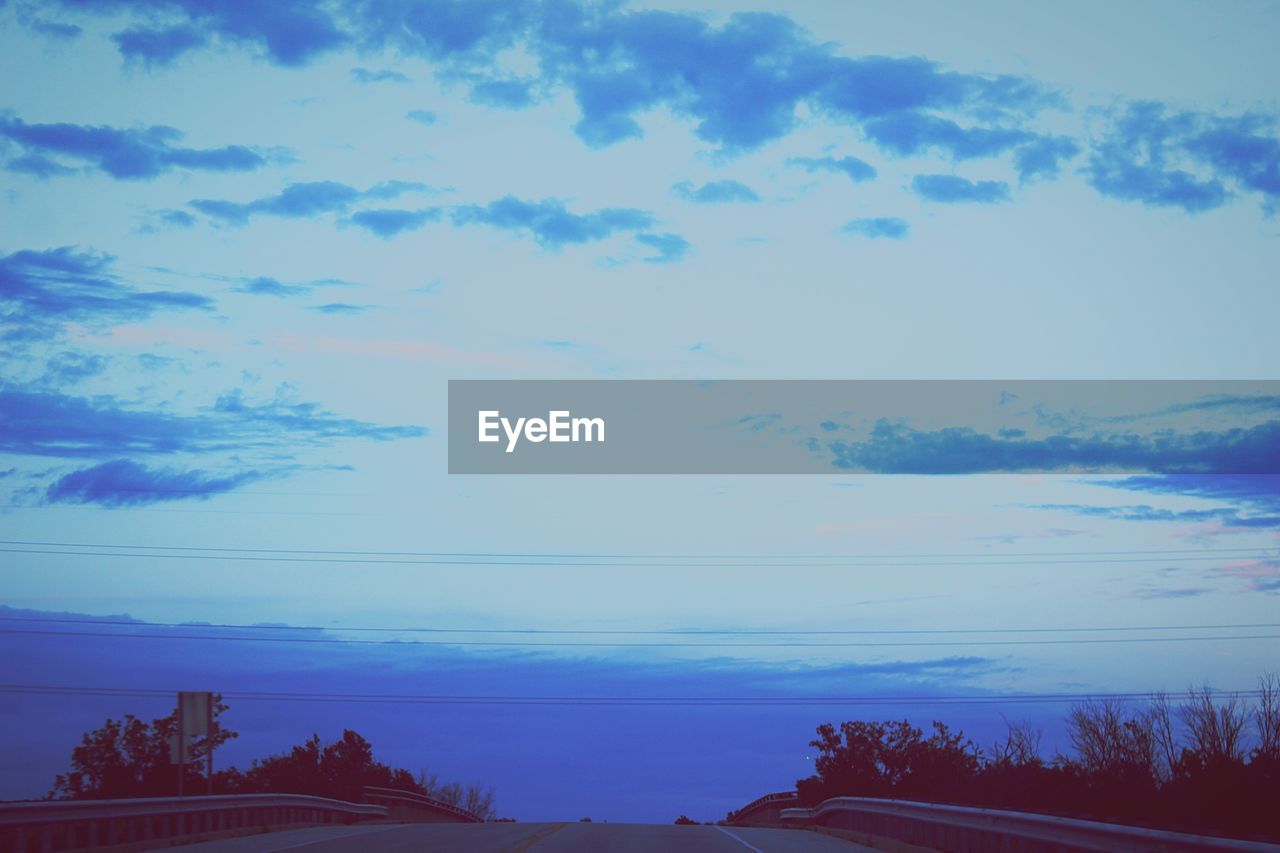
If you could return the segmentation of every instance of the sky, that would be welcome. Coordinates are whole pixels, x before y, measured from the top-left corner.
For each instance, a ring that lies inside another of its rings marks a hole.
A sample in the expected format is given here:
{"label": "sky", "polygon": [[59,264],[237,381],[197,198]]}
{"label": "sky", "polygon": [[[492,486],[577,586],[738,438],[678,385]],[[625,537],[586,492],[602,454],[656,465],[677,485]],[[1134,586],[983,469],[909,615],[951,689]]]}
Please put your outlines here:
{"label": "sky", "polygon": [[[1013,702],[1008,696],[1248,687],[1276,665],[1280,511],[1274,429],[1250,447],[1272,464],[1194,476],[1158,469],[1086,475],[983,467],[971,475],[837,473],[823,476],[451,476],[446,472],[448,379],[1277,379],[1280,252],[1279,7],[1273,3],[856,3],[611,4],[348,0],[256,6],[203,0],[7,1],[0,5],[0,626],[5,659],[3,798],[42,797],[82,732],[120,714],[164,715],[177,689],[235,692],[226,722],[242,734],[217,760],[236,763],[355,727],[386,762],[495,786],[499,813],[521,819],[709,820],[811,772],[806,744],[819,722],[863,717],[949,720],[989,743],[1010,717],[1044,726],[1046,750],[1065,749],[1064,702]],[[349,701],[368,696],[737,699],[718,705],[457,704]],[[764,698],[844,703],[761,706]]]}

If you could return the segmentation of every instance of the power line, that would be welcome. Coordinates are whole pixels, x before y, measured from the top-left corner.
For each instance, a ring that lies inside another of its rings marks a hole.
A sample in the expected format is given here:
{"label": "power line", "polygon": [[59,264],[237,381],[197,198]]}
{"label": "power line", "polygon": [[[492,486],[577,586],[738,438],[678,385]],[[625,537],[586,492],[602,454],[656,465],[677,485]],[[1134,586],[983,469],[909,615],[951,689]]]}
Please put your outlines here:
{"label": "power line", "polygon": [[381,645],[400,646],[538,647],[647,648],[837,648],[987,646],[1075,645],[1260,640],[1280,639],[1280,634],[1194,636],[1178,637],[1135,637],[1067,639],[907,641],[889,642],[696,642],[515,641],[435,640],[381,640],[314,637],[243,636],[153,633],[130,633],[99,631],[67,631],[0,628],[0,634],[135,639],[261,642],[313,644]]}
{"label": "power line", "polygon": [[1256,623],[1126,626],[1094,626],[1006,628],[880,629],[704,629],[662,628],[658,629],[471,628],[407,626],[392,627],[335,625],[323,626],[235,623],[151,622],[101,618],[28,617],[0,615],[0,622],[113,626],[123,628],[229,629],[259,631],[392,633],[557,635],[682,636],[744,636],[932,635],[1009,634],[1130,632],[1196,630],[1251,630],[1280,628],[1280,623]]}
{"label": "power line", "polygon": [[339,550],[309,548],[262,548],[101,543],[80,543],[33,540],[0,540],[0,545],[16,546],[72,548],[105,548],[144,551],[186,551],[283,554],[334,554],[344,556],[392,556],[531,559],[698,559],[750,560],[758,559],[798,560],[927,559],[960,558],[1005,559],[1052,556],[1106,556],[1200,554],[1222,554],[1276,550],[1280,547],[1260,546],[1253,547],[1065,551],[1001,553],[978,552],[902,554],[764,554],[618,553],[485,552],[437,551]]}
{"label": "power line", "polygon": [[[577,696],[457,695],[321,693],[248,691],[218,691],[224,700],[292,702],[344,702],[364,704],[543,705],[573,705],[639,707],[683,706],[800,706],[823,705],[937,705],[1061,703],[1112,700],[1116,701],[1149,700],[1154,692],[1121,692],[916,696],[652,696]],[[0,684],[0,693],[61,696],[173,698],[174,690],[161,688],[115,688],[47,685]],[[1256,699],[1262,692],[1256,688],[1233,691],[1214,691],[1218,695]],[[1175,700],[1193,698],[1189,692],[1164,693],[1166,698]]]}
{"label": "power line", "polygon": [[[0,553],[92,557],[315,564],[475,566],[498,567],[615,568],[879,568],[956,567],[977,566],[981,567],[1076,564],[1158,563],[1216,561],[1223,558],[1206,556],[1029,560],[994,562],[990,560],[962,561],[874,562],[853,561],[845,562],[640,562],[608,561],[579,562],[519,560],[457,559],[363,559],[348,557],[313,557],[253,556],[242,554],[182,554],[133,551],[77,551],[27,548],[0,548]],[[1252,557],[1261,558],[1270,556],[1260,552]]]}

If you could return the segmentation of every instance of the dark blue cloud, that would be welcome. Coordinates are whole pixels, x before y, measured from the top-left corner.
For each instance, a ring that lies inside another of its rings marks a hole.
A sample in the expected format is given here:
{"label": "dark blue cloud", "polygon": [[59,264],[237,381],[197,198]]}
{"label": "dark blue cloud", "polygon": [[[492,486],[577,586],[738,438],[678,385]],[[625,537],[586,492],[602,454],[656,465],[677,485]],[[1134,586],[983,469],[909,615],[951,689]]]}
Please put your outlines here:
{"label": "dark blue cloud", "polygon": [[407,76],[394,70],[386,69],[374,71],[361,67],[355,67],[349,72],[351,79],[355,82],[362,84],[367,84],[387,82],[399,84],[406,84],[411,82]]}
{"label": "dark blue cloud", "polygon": [[231,145],[210,149],[194,149],[175,146],[184,134],[175,128],[163,126],[123,129],[103,125],[91,126],[66,123],[46,124],[29,124],[11,115],[0,115],[0,135],[19,145],[29,154],[44,158],[51,155],[85,163],[119,179],[142,179],[151,178],[176,168],[221,172],[254,170],[266,164],[268,159],[252,148],[240,145]]}
{"label": "dark blue cloud", "polygon": [[658,254],[644,259],[644,263],[658,264],[673,263],[682,260],[691,248],[691,244],[680,235],[669,233],[660,234],[646,233],[640,233],[635,236],[636,241],[656,250]]}
{"label": "dark blue cloud", "polygon": [[1006,439],[959,427],[925,431],[880,420],[866,440],[827,444],[835,467],[877,473],[960,474],[1026,471],[1109,470],[1179,473],[1260,474],[1280,473],[1280,421],[1251,427],[1182,434],[1158,433],[1149,436],[1099,433],[1084,437],[1062,433],[1041,439]]}
{"label": "dark blue cloud", "polygon": [[415,109],[406,113],[406,118],[424,125],[429,126],[436,124],[438,120],[437,114],[432,111],[419,109]]}
{"label": "dark blue cloud", "polygon": [[[1185,496],[1221,502],[1225,507],[1209,510],[1179,511],[1183,513],[1204,513],[1206,520],[1219,520],[1224,526],[1240,528],[1280,528],[1280,476],[1269,474],[1182,474],[1157,476],[1136,476],[1099,483],[1112,488],[1156,494]],[[1169,520],[1200,520],[1189,517]],[[1147,520],[1165,520],[1151,515]],[[1133,507],[1122,507],[1121,511],[1132,511]]]}
{"label": "dark blue cloud", "polygon": [[359,211],[351,215],[349,222],[368,230],[380,238],[389,238],[408,230],[416,230],[429,222],[440,220],[442,213],[437,207],[415,210],[389,209]]}
{"label": "dark blue cloud", "polygon": [[423,436],[427,430],[414,426],[383,426],[336,415],[313,403],[293,401],[283,394],[262,403],[249,403],[238,389],[225,393],[212,405],[187,415],[130,408],[109,396],[88,398],[11,386],[0,388],[0,452],[46,457],[107,459],[123,456],[288,449],[301,445],[317,445],[348,438],[382,441]]}
{"label": "dark blue cloud", "polygon": [[1261,195],[1265,210],[1274,211],[1280,203],[1280,141],[1274,136],[1274,119],[1254,114],[1226,117],[1193,112],[1173,112],[1158,102],[1145,101],[1128,104],[1124,110],[1109,115],[1106,132],[1094,142],[1084,173],[1089,183],[1103,195],[1153,206],[1179,207],[1188,212],[1203,212],[1223,205],[1237,192],[1252,192]]}
{"label": "dark blue cloud", "polygon": [[1024,183],[1037,179],[1055,178],[1060,174],[1063,162],[1072,159],[1080,153],[1081,148],[1076,142],[1068,137],[1060,136],[1056,137],[1042,136],[1018,148],[1014,154],[1014,165],[1018,173],[1020,182]]}
{"label": "dark blue cloud", "polygon": [[228,492],[246,483],[263,478],[266,474],[255,469],[224,476],[212,476],[201,470],[176,470],[151,468],[128,460],[118,459],[75,471],[63,476],[47,487],[44,498],[47,503],[95,504],[108,507],[148,505],[159,502],[187,499],[206,499],[215,495]]}
{"label": "dark blue cloud", "polygon": [[703,204],[715,203],[756,202],[760,201],[760,196],[748,186],[735,180],[727,179],[709,182],[695,189],[691,181],[683,181],[673,185],[672,190],[677,196],[687,201]]}
{"label": "dark blue cloud", "polygon": [[909,225],[904,219],[893,217],[880,217],[878,218],[863,218],[852,220],[841,227],[841,232],[873,238],[903,239],[909,231]]}
{"label": "dark blue cloud", "polygon": [[877,173],[874,167],[859,158],[848,156],[837,158],[828,156],[819,158],[809,157],[793,157],[786,160],[786,165],[802,168],[810,172],[819,171],[835,171],[844,173],[850,180],[856,183],[873,179]]}
{"label": "dark blue cloud", "polygon": [[188,203],[190,207],[212,218],[237,226],[246,224],[253,215],[262,214],[290,218],[308,218],[328,213],[342,212],[358,201],[365,199],[389,199],[409,191],[426,191],[430,189],[427,185],[413,182],[391,181],[381,183],[362,191],[348,185],[331,181],[289,184],[278,194],[243,203],[212,199],[195,199]]}
{"label": "dark blue cloud", "polygon": [[23,250],[0,256],[0,335],[9,340],[33,340],[55,336],[65,323],[73,322],[96,326],[144,319],[161,310],[211,309],[214,303],[207,296],[186,292],[138,290],[122,281],[110,271],[113,258],[107,255],[62,247],[43,251]]}
{"label": "dark blue cloud", "polygon": [[195,30],[205,35],[207,44],[214,38],[230,44],[245,46],[262,53],[272,62],[286,66],[300,66],[322,54],[348,43],[349,39],[329,10],[307,0],[277,0],[264,4],[235,2],[231,0],[62,0],[62,6],[96,12],[134,11],[146,18],[180,16]]}
{"label": "dark blue cloud", "polygon": [[1010,200],[1009,186],[1006,182],[992,181],[981,181],[973,182],[955,175],[933,174],[916,176],[912,182],[912,188],[915,193],[926,200],[943,203],[978,203],[989,204]]}
{"label": "dark blue cloud", "polygon": [[865,122],[864,131],[868,138],[882,148],[898,156],[914,156],[933,150],[940,150],[956,160],[995,156],[1036,137],[1027,131],[993,127],[963,127],[952,120],[920,112],[898,112]]}
{"label": "dark blue cloud", "polygon": [[190,24],[159,29],[137,28],[122,31],[111,36],[120,53],[128,60],[135,60],[151,66],[166,66],[183,54],[204,46],[207,42],[206,36]]}
{"label": "dark blue cloud", "polygon": [[525,201],[508,195],[485,206],[467,205],[455,208],[452,215],[453,222],[458,225],[481,224],[508,230],[528,231],[542,247],[557,249],[569,244],[579,244],[602,240],[618,232],[632,232],[646,228],[654,222],[653,216],[645,211],[627,208],[608,208],[585,214],[570,213],[562,202],[550,199],[536,202]]}

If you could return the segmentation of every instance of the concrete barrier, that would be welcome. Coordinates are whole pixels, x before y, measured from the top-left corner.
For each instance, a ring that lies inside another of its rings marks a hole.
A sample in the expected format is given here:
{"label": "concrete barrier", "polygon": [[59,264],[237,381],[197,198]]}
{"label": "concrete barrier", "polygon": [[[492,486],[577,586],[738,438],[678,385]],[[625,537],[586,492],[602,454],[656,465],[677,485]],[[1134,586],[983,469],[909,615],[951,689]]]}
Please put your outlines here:
{"label": "concrete barrier", "polygon": [[247,794],[181,797],[0,803],[0,852],[37,853],[134,844],[141,850],[155,842],[238,831],[259,831],[284,826],[315,824],[342,824],[387,817],[386,806],[353,803],[306,795],[270,794]]}
{"label": "concrete barrier", "polygon": [[782,822],[798,826],[817,825],[877,836],[950,853],[1061,853],[1065,851],[1106,851],[1110,853],[1189,853],[1193,851],[1247,851],[1280,853],[1280,845],[1195,835],[1030,813],[875,798],[836,797],[813,808],[786,808],[781,811]]}

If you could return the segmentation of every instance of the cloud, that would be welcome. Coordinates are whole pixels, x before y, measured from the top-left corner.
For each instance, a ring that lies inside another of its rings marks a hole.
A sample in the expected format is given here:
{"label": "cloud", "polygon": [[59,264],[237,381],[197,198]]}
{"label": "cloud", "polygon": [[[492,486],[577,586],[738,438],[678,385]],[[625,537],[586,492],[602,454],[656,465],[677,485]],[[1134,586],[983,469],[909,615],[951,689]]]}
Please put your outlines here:
{"label": "cloud", "polygon": [[[186,23],[172,29],[186,29],[202,35],[200,41],[186,45],[180,52],[221,42],[231,45],[250,48],[275,64],[292,67],[300,66],[325,53],[349,43],[350,38],[327,8],[321,8],[303,0],[282,0],[263,5],[201,0],[106,0],[100,3],[84,4],[75,0],[64,0],[63,5],[110,14],[124,10],[133,11],[148,19],[159,13],[185,17]],[[128,35],[138,30],[125,30],[114,37],[122,54],[131,58]]]}
{"label": "cloud", "polygon": [[342,212],[357,202],[366,199],[389,199],[410,191],[430,191],[429,185],[413,182],[389,181],[378,184],[362,191],[348,185],[331,181],[288,184],[279,194],[242,203],[213,199],[196,199],[187,203],[190,207],[212,218],[237,226],[246,224],[252,216],[260,214],[291,218],[310,218],[327,213]]}
{"label": "cloud", "polygon": [[1252,427],[1178,434],[1160,432],[1152,435],[1096,433],[1086,437],[1058,433],[1042,439],[1007,439],[980,433],[964,426],[925,431],[882,420],[877,421],[867,440],[829,443],[835,467],[881,473],[950,474],[1025,471],[1095,470],[1102,469],[1171,473],[1280,473],[1280,422],[1270,422]]}
{"label": "cloud", "polygon": [[438,115],[432,111],[419,109],[415,109],[406,113],[406,118],[426,126],[430,126],[436,124],[438,120]]}
{"label": "cloud", "polygon": [[428,208],[416,210],[388,209],[358,211],[348,219],[351,223],[368,230],[380,238],[389,238],[408,230],[417,230],[428,222],[440,220],[442,214],[440,208]]}
{"label": "cloud", "polygon": [[909,225],[904,219],[893,217],[880,217],[878,218],[863,218],[851,220],[841,227],[841,232],[873,238],[903,239],[909,231]]}
{"label": "cloud", "polygon": [[363,305],[356,305],[344,303],[330,303],[311,307],[311,310],[321,313],[333,315],[347,315],[361,313],[368,310],[371,306]]}
{"label": "cloud", "polygon": [[182,471],[150,468],[129,460],[117,459],[66,474],[47,487],[44,498],[47,503],[95,504],[108,507],[136,506],[183,499],[203,499],[231,491],[244,484],[268,476],[261,471],[251,470],[224,476],[211,476],[200,470]]}
{"label": "cloud", "polygon": [[661,234],[641,233],[635,236],[636,241],[656,250],[659,254],[644,259],[644,263],[659,264],[674,263],[683,259],[691,248],[691,244],[680,235],[669,233]]}
{"label": "cloud", "polygon": [[744,202],[760,202],[760,196],[748,186],[735,180],[719,180],[706,183],[695,190],[691,181],[683,181],[673,185],[672,190],[677,196],[687,201],[702,204]]}
{"label": "cloud", "polygon": [[361,67],[355,67],[349,72],[351,79],[355,82],[361,84],[369,84],[387,82],[399,84],[406,84],[411,82],[410,78],[399,72],[388,69],[374,71]]}
{"label": "cloud", "polygon": [[619,232],[632,232],[646,228],[654,222],[654,216],[644,211],[627,208],[608,208],[585,214],[570,213],[562,202],[551,199],[535,202],[522,200],[512,196],[506,196],[485,206],[469,205],[456,207],[451,217],[456,225],[482,224],[502,229],[529,232],[540,246],[551,249],[559,249],[566,245],[599,241]]}
{"label": "cloud", "polygon": [[64,41],[76,38],[83,33],[82,28],[76,25],[35,17],[27,10],[20,7],[18,13],[19,19],[23,25],[47,37]]}
{"label": "cloud", "polygon": [[262,295],[278,297],[285,297],[305,293],[312,289],[308,286],[297,284],[285,284],[274,278],[265,276],[246,279],[232,289],[236,292],[254,295]]}
{"label": "cloud", "polygon": [[1136,476],[1107,481],[1103,485],[1119,489],[1144,491],[1159,494],[1182,495],[1231,502],[1259,511],[1280,513],[1280,477],[1270,474],[1216,475],[1194,474],[1155,476]]}
{"label": "cloud", "polygon": [[138,61],[150,66],[167,66],[183,54],[203,46],[208,42],[206,36],[190,24],[159,29],[137,28],[117,32],[111,37],[126,60]]}
{"label": "cloud", "polygon": [[995,156],[1036,137],[1027,131],[985,127],[963,127],[954,121],[921,112],[908,111],[895,113],[874,119],[864,124],[864,131],[869,139],[885,150],[898,156],[915,156],[934,150],[938,150],[957,160]]}
{"label": "cloud", "polygon": [[495,79],[475,83],[470,89],[470,100],[477,104],[512,109],[519,109],[531,105],[534,100],[531,82],[507,79],[503,80]]}
{"label": "cloud", "polygon": [[[430,9],[394,2],[350,2],[321,7],[298,3],[272,4],[270,15],[233,5],[204,5],[189,0],[169,6],[212,38],[256,48],[276,64],[295,65],[352,42],[369,51],[390,49],[435,63],[442,79],[469,85],[472,100],[495,107],[521,108],[534,100],[530,82],[504,76],[497,65],[500,52],[517,47],[537,61],[546,85],[567,88],[580,108],[575,132],[587,145],[602,146],[643,135],[637,116],[662,107],[693,122],[696,136],[729,152],[751,151],[794,130],[802,104],[841,123],[857,125],[888,151],[940,146],[959,158],[1002,151],[1027,135],[1006,126],[1057,102],[1056,95],[1028,78],[956,73],[924,58],[846,57],[834,45],[816,40],[786,15],[737,12],[717,27],[694,13],[620,9],[612,4],[560,3],[432,3]],[[103,6],[150,12],[151,0],[116,0]],[[938,112],[964,116],[971,126],[962,127]]]}
{"label": "cloud", "polygon": [[972,182],[958,176],[941,174],[917,175],[912,182],[912,188],[915,193],[926,200],[943,203],[980,203],[987,204],[1010,200],[1009,188],[1007,183],[995,181],[984,181]]}
{"label": "cloud", "polygon": [[167,291],[140,291],[121,281],[111,270],[113,258],[109,255],[61,247],[42,251],[23,250],[0,256],[0,336],[7,340],[33,340],[54,337],[66,323],[81,323],[92,327],[145,319],[160,310],[211,310],[214,304],[208,297],[196,293]]}
{"label": "cloud", "polygon": [[1280,559],[1273,558],[1253,559],[1232,562],[1220,567],[1213,572],[1217,575],[1229,577],[1244,581],[1247,589],[1251,591],[1272,594],[1280,594]]}
{"label": "cloud", "polygon": [[62,351],[53,355],[46,361],[43,381],[61,385],[74,383],[102,374],[110,363],[110,357],[71,351]]}
{"label": "cloud", "polygon": [[850,156],[835,158],[829,156],[820,158],[808,157],[793,157],[786,160],[786,165],[802,168],[809,172],[822,171],[832,171],[844,173],[852,181],[856,183],[873,179],[877,173],[876,169],[861,159]]}
{"label": "cloud", "polygon": [[268,159],[251,147],[232,145],[209,149],[193,149],[174,145],[185,135],[174,127],[156,126],[124,129],[103,125],[80,125],[68,123],[30,124],[9,114],[0,115],[0,135],[15,143],[36,160],[17,160],[17,170],[45,176],[66,173],[66,165],[47,158],[51,155],[82,162],[117,179],[131,180],[152,178],[176,168],[221,172],[252,171],[266,164]]}
{"label": "cloud", "polygon": [[1089,183],[1102,195],[1158,207],[1177,207],[1194,214],[1220,207],[1240,191],[1260,194],[1265,210],[1273,213],[1280,202],[1280,142],[1273,134],[1275,119],[1258,114],[1219,116],[1196,112],[1173,112],[1157,101],[1138,101],[1105,115],[1108,122],[1102,136],[1094,140],[1084,173]]}
{"label": "cloud", "polygon": [[112,396],[78,397],[52,391],[9,386],[0,388],[0,452],[62,458],[111,458],[127,455],[159,455],[292,448],[302,445],[321,445],[340,439],[391,440],[424,436],[427,430],[416,426],[383,426],[335,415],[312,403],[294,401],[285,387],[272,399],[257,403],[248,402],[239,388],[223,394],[214,403],[189,414],[143,410],[127,407]]}
{"label": "cloud", "polygon": [[1081,149],[1080,145],[1068,137],[1062,136],[1054,137],[1042,136],[1033,141],[1019,147],[1014,154],[1014,165],[1018,173],[1020,183],[1026,183],[1038,179],[1056,178],[1060,173],[1063,162],[1072,159],[1080,153]]}

